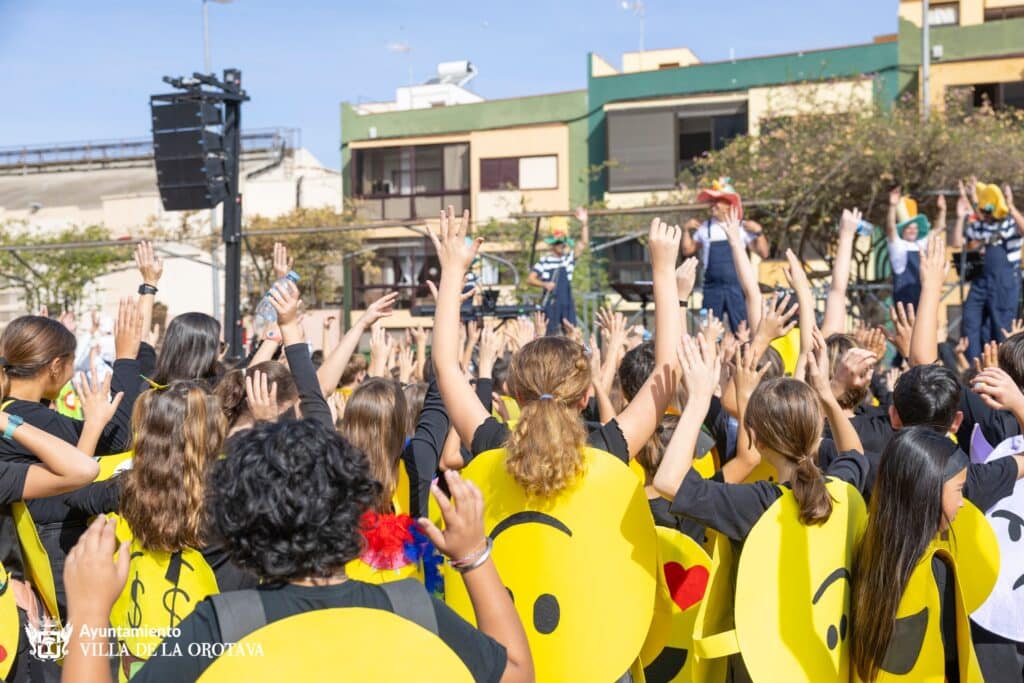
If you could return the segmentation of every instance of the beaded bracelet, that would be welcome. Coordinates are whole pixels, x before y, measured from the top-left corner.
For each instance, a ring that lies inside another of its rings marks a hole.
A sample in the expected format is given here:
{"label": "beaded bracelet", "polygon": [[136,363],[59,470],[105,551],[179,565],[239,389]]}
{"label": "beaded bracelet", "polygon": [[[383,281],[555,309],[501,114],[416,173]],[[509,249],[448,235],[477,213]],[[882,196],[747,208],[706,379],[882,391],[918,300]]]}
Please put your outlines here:
{"label": "beaded bracelet", "polygon": [[490,557],[493,547],[493,541],[489,536],[485,538],[485,546],[480,552],[460,560],[449,560],[449,565],[459,573],[463,574],[484,564]]}

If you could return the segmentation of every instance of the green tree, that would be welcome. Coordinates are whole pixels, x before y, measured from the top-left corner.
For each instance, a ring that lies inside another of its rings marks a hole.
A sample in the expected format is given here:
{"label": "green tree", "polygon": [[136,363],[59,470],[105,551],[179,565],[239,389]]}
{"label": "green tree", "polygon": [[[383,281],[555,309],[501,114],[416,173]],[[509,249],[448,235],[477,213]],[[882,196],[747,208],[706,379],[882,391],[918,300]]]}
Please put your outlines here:
{"label": "green tree", "polygon": [[[22,290],[29,310],[34,311],[45,304],[53,312],[77,307],[90,283],[107,272],[116,264],[128,261],[132,258],[131,247],[119,247],[0,251],[0,277]],[[32,233],[24,223],[10,223],[0,226],[0,243],[9,246],[52,246],[80,242],[104,241],[112,239],[108,230],[102,226],[70,227],[62,231],[41,237]]]}
{"label": "green tree", "polygon": [[[331,232],[279,234],[263,236],[251,235],[246,239],[250,265],[245,279],[248,284],[248,298],[251,310],[273,282],[273,244],[280,241],[287,247],[295,269],[303,277],[303,299],[310,308],[340,299],[341,282],[340,275],[344,256],[346,267],[355,266],[364,261],[355,253],[361,249],[365,232],[339,229]],[[287,228],[342,227],[354,223],[354,212],[347,210],[338,212],[330,208],[301,208],[271,219],[257,216],[248,220],[245,230],[250,233]]]}

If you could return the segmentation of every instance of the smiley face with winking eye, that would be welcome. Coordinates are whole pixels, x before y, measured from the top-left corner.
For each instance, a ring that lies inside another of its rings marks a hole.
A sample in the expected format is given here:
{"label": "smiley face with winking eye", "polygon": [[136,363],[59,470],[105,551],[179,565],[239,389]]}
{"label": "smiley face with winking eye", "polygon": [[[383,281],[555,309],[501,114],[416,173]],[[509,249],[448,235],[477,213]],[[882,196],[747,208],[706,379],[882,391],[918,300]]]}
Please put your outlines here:
{"label": "smiley face with winking eye", "polygon": [[[503,449],[479,454],[461,473],[480,488],[485,502],[485,526],[493,543],[493,560],[525,627],[537,676],[542,681],[616,680],[634,664],[650,625],[654,609],[657,565],[656,535],[649,508],[640,483],[625,465],[607,452],[584,449],[584,474],[564,491],[549,499],[528,498],[506,469]],[[446,582],[446,602],[463,617],[475,623],[473,610],[463,583],[450,573]]]}

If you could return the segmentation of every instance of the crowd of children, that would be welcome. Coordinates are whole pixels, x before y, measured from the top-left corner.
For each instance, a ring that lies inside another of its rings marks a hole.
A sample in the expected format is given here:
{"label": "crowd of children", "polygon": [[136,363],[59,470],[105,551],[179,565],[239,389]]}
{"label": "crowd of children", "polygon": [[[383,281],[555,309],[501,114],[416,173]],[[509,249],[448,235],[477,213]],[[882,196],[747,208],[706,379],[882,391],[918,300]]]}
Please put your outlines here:
{"label": "crowd of children", "polygon": [[[893,190],[888,228],[895,282],[892,331],[848,324],[846,292],[859,211],[843,212],[826,309],[820,317],[802,262],[787,252],[790,291],[763,298],[747,252],[768,253],[760,225],[743,219],[740,198],[726,181],[703,192],[711,217],[682,229],[654,218],[646,240],[652,271],[655,325],[651,342],[631,332],[623,313],[602,309],[591,334],[543,317],[463,324],[466,276],[480,246],[468,219],[449,208],[430,235],[441,267],[433,329],[394,339],[383,328],[397,295],[381,296],[315,364],[302,330],[300,288],[283,276],[269,294],[278,321],[243,363],[227,368],[218,321],[199,312],[177,315],[162,335],[149,335],[162,266],[148,243],[137,246],[140,297],[124,299],[101,344],[100,323],[76,340],[74,319],[26,315],[11,322],[0,337],[0,580],[0,678],[15,681],[184,681],[240,678],[544,681],[1024,681],[1024,644],[999,624],[1024,622],[1024,605],[1005,604],[1006,619],[974,621],[999,575],[1024,576],[1019,557],[998,548],[1020,540],[1024,521],[1006,507],[1024,473],[1024,451],[988,460],[973,447],[1019,437],[1024,419],[1024,330],[997,310],[991,323],[1008,329],[957,345],[939,342],[939,310],[948,269],[943,202],[938,225],[906,214],[905,197]],[[1022,228],[1002,205],[1005,192],[966,231],[971,240],[993,215],[1000,220],[996,271]],[[691,310],[699,252],[704,266],[704,302],[717,310],[695,326]],[[963,193],[953,240],[960,239],[973,200]],[[285,248],[275,247],[275,270],[290,269]],[[56,410],[71,386],[75,416]],[[369,363],[358,349],[369,334]]]}

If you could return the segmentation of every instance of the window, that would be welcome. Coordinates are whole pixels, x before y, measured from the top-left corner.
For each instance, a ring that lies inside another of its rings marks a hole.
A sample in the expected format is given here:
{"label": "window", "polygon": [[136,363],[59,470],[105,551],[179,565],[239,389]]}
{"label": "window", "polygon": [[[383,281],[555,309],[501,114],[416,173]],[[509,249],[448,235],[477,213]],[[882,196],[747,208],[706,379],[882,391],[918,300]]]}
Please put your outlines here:
{"label": "window", "polygon": [[952,3],[946,4],[930,5],[928,13],[928,22],[931,27],[959,25],[959,3]]}
{"label": "window", "polygon": [[1024,17],[1024,6],[1017,6],[1015,7],[989,8],[985,10],[984,17],[984,22],[988,22],[1020,18]]}
{"label": "window", "polygon": [[493,158],[481,159],[480,166],[480,191],[556,189],[558,185],[557,155],[546,156]]}
{"label": "window", "polygon": [[430,145],[353,150],[354,197],[361,200],[362,213],[368,218],[401,220],[436,216],[444,206],[451,204],[459,211],[469,206],[469,145],[464,143],[444,145]]}

